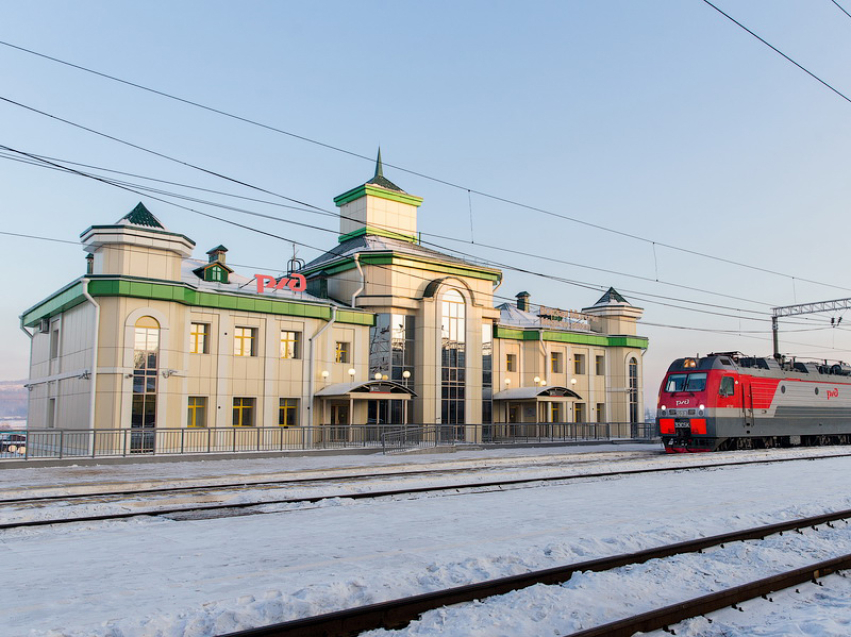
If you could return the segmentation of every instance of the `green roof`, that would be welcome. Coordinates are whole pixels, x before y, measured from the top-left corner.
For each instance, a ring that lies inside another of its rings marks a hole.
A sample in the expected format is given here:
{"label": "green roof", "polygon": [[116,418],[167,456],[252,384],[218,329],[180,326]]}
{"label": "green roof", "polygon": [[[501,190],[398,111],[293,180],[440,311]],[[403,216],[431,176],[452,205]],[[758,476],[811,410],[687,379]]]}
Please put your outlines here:
{"label": "green roof", "polygon": [[127,220],[130,224],[161,229],[165,229],[161,222],[140,202],[132,211],[120,219],[118,222]]}
{"label": "green roof", "polygon": [[604,295],[599,299],[595,305],[598,305],[612,303],[622,303],[629,304],[629,302],[619,293],[611,286]]}

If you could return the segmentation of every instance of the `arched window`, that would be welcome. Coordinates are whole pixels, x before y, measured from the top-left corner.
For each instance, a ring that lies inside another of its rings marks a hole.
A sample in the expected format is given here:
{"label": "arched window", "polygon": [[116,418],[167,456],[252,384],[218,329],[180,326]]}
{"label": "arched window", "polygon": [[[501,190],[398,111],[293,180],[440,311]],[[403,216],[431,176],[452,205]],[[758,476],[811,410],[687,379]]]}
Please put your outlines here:
{"label": "arched window", "polygon": [[[160,335],[160,326],[157,320],[149,316],[143,316],[136,321],[134,332],[133,400],[132,405],[131,429],[153,429],[156,424],[156,407],[158,360]],[[146,434],[139,433],[131,437],[132,452],[153,452],[153,432]]]}
{"label": "arched window", "polygon": [[635,357],[630,357],[628,365],[629,387],[629,423],[635,423],[639,422],[638,379],[638,363]]}
{"label": "arched window", "polygon": [[449,289],[443,294],[441,309],[441,356],[442,378],[441,413],[441,422],[445,424],[465,424],[466,352],[465,348],[466,334],[466,304],[463,296],[456,289]]}

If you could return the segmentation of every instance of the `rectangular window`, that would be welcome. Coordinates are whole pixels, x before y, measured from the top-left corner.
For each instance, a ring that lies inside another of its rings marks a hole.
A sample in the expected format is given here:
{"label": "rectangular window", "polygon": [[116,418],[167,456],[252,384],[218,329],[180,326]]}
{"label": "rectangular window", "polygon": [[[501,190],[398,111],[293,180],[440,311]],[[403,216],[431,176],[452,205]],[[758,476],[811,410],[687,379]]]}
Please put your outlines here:
{"label": "rectangular window", "polygon": [[188,408],[187,427],[206,427],[206,415],[207,397],[188,397]]}
{"label": "rectangular window", "polygon": [[53,359],[59,357],[59,328],[57,322],[52,329],[50,335],[50,358]]}
{"label": "rectangular window", "polygon": [[55,428],[56,414],[56,398],[50,398],[49,401],[47,417],[47,428],[51,429]]}
{"label": "rectangular window", "polygon": [[281,330],[281,337],[280,356],[284,359],[301,359],[301,332]]}
{"label": "rectangular window", "polygon": [[602,355],[597,355],[596,357],[595,374],[599,376],[605,375],[605,357]]}
{"label": "rectangular window", "polygon": [[254,420],[255,398],[233,398],[233,427],[250,427],[254,426]]}
{"label": "rectangular window", "polygon": [[350,342],[341,342],[337,341],[335,348],[335,362],[338,363],[348,364],[350,361]]}
{"label": "rectangular window", "polygon": [[209,325],[204,323],[191,323],[190,338],[190,352],[194,354],[205,354],[209,353]]}
{"label": "rectangular window", "polygon": [[506,354],[506,372],[517,372],[517,354]]}
{"label": "rectangular window", "polygon": [[563,369],[563,356],[561,352],[552,352],[550,357],[550,361],[551,373],[562,373]]}
{"label": "rectangular window", "polygon": [[234,333],[234,356],[256,356],[256,328],[236,327]]}
{"label": "rectangular window", "polygon": [[597,403],[596,407],[597,411],[597,422],[606,422],[605,407],[605,403]]}
{"label": "rectangular window", "polygon": [[576,375],[583,375],[586,373],[585,369],[585,355],[581,354],[576,354],[574,358],[574,371]]}
{"label": "rectangular window", "polygon": [[279,417],[279,426],[286,427],[298,425],[298,400],[290,398],[280,398]]}
{"label": "rectangular window", "polygon": [[550,404],[550,422],[562,422],[561,410],[562,404],[554,402]]}
{"label": "rectangular window", "polygon": [[583,403],[575,403],[574,413],[575,415],[575,422],[580,423],[585,423],[587,418],[586,411],[586,405]]}

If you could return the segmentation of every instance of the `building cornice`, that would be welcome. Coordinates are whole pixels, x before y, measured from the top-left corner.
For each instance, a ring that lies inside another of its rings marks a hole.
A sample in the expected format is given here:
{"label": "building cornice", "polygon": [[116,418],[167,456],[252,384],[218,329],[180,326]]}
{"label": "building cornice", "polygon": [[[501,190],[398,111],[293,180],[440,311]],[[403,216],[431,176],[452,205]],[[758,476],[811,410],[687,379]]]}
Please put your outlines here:
{"label": "building cornice", "polygon": [[[172,301],[188,306],[310,318],[329,321],[332,314],[331,305],[279,299],[250,295],[239,295],[196,289],[185,283],[127,277],[102,276],[90,278],[87,290],[92,297],[119,297],[145,299],[155,301]],[[41,319],[56,315],[85,301],[84,290],[85,283],[78,280],[25,312],[21,317],[23,326],[32,327]],[[373,314],[355,309],[337,309],[336,322],[370,326],[374,324]]]}
{"label": "building cornice", "polygon": [[403,192],[390,190],[367,183],[352,189],[334,198],[334,203],[339,207],[350,202],[364,197],[368,195],[388,200],[419,207],[422,203],[423,199]]}

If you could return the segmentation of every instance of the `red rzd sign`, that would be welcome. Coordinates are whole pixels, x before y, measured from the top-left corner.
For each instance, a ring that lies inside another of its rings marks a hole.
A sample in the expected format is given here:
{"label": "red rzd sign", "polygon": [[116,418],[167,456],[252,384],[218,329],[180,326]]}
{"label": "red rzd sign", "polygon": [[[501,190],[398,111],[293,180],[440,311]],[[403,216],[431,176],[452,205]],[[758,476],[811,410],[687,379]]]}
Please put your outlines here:
{"label": "red rzd sign", "polygon": [[266,290],[275,289],[283,289],[287,287],[296,292],[304,292],[306,289],[306,278],[300,274],[294,273],[289,276],[282,277],[278,282],[273,276],[260,274],[254,274],[257,284],[257,292],[263,294]]}

